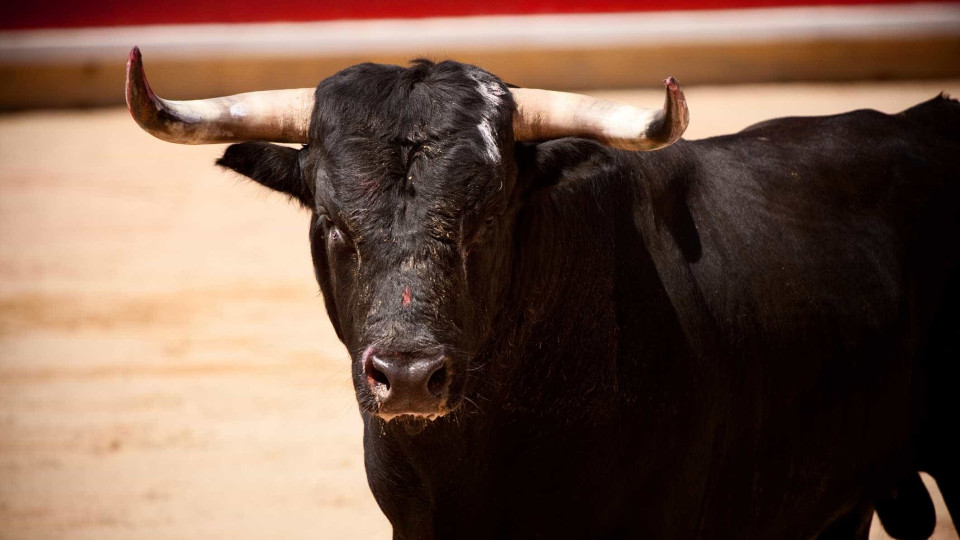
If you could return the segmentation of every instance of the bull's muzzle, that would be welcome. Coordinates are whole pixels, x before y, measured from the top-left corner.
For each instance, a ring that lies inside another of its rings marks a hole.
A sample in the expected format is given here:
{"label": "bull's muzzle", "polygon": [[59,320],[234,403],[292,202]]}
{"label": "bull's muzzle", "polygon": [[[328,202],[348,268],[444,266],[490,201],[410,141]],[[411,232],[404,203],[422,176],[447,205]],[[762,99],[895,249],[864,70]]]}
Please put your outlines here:
{"label": "bull's muzzle", "polygon": [[368,349],[364,355],[363,366],[366,381],[378,404],[377,414],[388,420],[396,416],[409,415],[432,418],[444,414],[451,376],[448,357],[442,354],[426,357]]}

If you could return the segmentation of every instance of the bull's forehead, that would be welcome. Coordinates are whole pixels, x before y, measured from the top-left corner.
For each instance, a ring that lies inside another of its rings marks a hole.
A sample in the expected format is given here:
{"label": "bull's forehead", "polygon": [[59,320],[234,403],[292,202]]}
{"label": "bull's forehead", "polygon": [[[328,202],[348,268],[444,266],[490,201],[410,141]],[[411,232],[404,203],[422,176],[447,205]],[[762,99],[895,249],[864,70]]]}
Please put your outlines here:
{"label": "bull's forehead", "polygon": [[436,64],[417,60],[409,68],[387,65],[363,64],[346,69],[322,82],[317,91],[317,116],[311,131],[318,140],[338,133],[343,136],[358,135],[381,137],[387,140],[420,142],[444,137],[469,129],[475,129],[492,152],[496,151],[496,134],[501,123],[509,123],[512,100],[504,84],[494,76],[474,66],[449,61]]}
{"label": "bull's forehead", "polygon": [[461,226],[462,215],[481,208],[502,185],[503,146],[511,140],[509,125],[513,103],[503,83],[478,68],[455,63],[432,64],[422,63],[409,68],[374,65],[355,66],[323,82],[317,91],[318,101],[313,129],[318,148],[318,203],[336,206],[344,219],[367,234],[400,224],[417,225],[445,237]]}
{"label": "bull's forehead", "polygon": [[323,192],[320,202],[333,207],[352,230],[390,229],[397,233],[423,230],[448,239],[451,233],[458,231],[465,216],[481,210],[494,194],[499,182],[496,177],[496,170],[478,156],[478,149],[474,141],[463,141],[451,138],[441,143],[426,143],[412,148],[382,145],[370,140],[354,141],[355,147],[343,150],[328,160],[318,186]]}

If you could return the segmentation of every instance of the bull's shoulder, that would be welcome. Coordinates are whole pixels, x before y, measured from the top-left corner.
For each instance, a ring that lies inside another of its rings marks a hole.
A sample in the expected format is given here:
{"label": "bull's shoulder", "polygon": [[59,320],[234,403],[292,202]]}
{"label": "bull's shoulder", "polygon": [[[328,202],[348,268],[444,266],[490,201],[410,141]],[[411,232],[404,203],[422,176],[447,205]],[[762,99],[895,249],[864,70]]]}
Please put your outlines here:
{"label": "bull's shoulder", "polygon": [[906,192],[948,184],[958,171],[955,155],[960,149],[960,103],[939,96],[897,114],[889,114],[867,109],[829,116],[778,118],[755,124],[737,133],[694,141],[694,153],[703,170],[725,184],[744,184],[758,188],[774,188],[776,193],[809,191],[811,196],[852,197],[863,202],[875,195],[904,196]]}
{"label": "bull's shoulder", "polygon": [[[692,263],[701,290],[717,292],[711,299],[716,316],[730,317],[736,306],[750,305],[749,313],[764,313],[760,322],[773,320],[798,322],[798,317],[813,313],[824,321],[859,320],[877,331],[895,319],[911,260],[935,260],[939,245],[927,239],[950,237],[957,231],[954,217],[960,209],[960,163],[956,160],[960,139],[950,137],[959,119],[957,103],[940,97],[895,115],[863,110],[832,116],[777,119],[758,124],[738,133],[691,142],[689,152],[698,163],[682,199],[693,219],[702,257]],[[847,301],[858,293],[858,314],[851,313]],[[786,335],[791,325],[776,329]]]}

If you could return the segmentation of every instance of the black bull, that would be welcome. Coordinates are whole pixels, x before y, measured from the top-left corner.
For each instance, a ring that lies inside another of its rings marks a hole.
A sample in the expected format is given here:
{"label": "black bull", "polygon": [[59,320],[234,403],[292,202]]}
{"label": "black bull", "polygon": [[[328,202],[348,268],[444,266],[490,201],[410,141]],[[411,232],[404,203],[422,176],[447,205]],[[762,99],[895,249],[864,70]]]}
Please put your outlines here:
{"label": "black bull", "polygon": [[253,142],[232,146],[218,163],[290,195],[313,212],[310,233],[315,269],[331,320],[352,356],[354,379],[365,427],[365,460],[370,487],[399,538],[497,537],[792,538],[865,538],[873,508],[897,537],[925,537],[933,527],[932,507],[916,471],[934,474],[955,517],[960,506],[959,446],[949,441],[958,409],[948,393],[958,379],[960,191],[960,104],[942,96],[893,116],[865,110],[830,117],[777,119],[726,136],[678,143],[657,152],[626,152],[581,139],[516,144],[511,136],[512,99],[501,91],[493,101],[475,81],[489,75],[461,64],[420,62],[407,69],[369,64],[351,68],[319,84],[308,143],[300,150]]}

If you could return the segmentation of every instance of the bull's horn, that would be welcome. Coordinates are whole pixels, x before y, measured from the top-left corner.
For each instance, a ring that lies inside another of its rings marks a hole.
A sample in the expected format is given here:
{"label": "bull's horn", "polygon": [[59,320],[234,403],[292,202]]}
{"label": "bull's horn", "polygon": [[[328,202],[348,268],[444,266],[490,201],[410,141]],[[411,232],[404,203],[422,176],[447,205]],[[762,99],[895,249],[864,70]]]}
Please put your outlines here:
{"label": "bull's horn", "polygon": [[565,137],[583,137],[593,139],[613,147],[628,150],[655,150],[672,144],[682,136],[689,122],[689,115],[684,95],[676,79],[670,77],[663,81],[666,88],[666,99],[662,109],[644,109],[578,94],[519,88],[511,89],[517,108],[513,123],[515,141],[540,141]]}
{"label": "bull's horn", "polygon": [[139,48],[134,46],[129,55],[126,74],[126,101],[133,118],[146,132],[169,142],[189,144],[221,143],[254,140],[295,143],[306,143],[314,101],[314,89],[310,88],[253,92],[201,100],[181,101],[170,101],[160,98],[153,93],[145,77]]}

